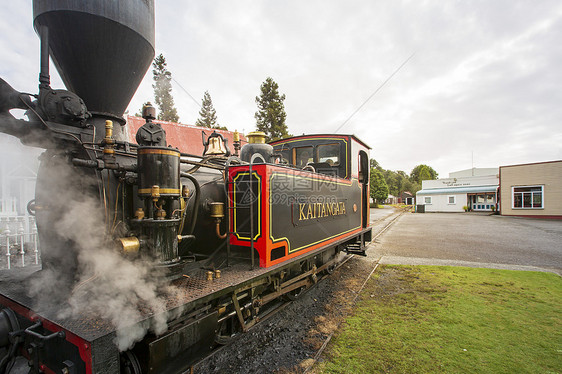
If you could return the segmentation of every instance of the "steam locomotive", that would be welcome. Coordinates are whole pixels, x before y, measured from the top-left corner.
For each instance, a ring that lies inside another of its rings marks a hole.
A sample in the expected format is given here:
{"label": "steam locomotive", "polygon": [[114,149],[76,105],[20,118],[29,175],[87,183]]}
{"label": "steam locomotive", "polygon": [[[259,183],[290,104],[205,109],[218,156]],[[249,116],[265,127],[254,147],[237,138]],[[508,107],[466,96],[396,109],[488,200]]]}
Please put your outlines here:
{"label": "steam locomotive", "polygon": [[[364,254],[365,244],[372,238],[369,223],[369,147],[353,135],[306,135],[265,143],[264,133],[249,133],[249,143],[242,146],[237,136],[231,145],[216,131],[204,140],[205,152],[201,155],[183,153],[166,142],[166,132],[154,121],[155,111],[148,105],[142,113],[146,123],[136,132],[136,144],[127,141],[122,115],[154,56],[154,5],[152,0],[127,0],[123,1],[33,0],[34,26],[41,40],[41,63],[38,95],[20,93],[0,78],[0,131],[19,138],[24,144],[45,149],[37,178],[36,200],[27,207],[36,215],[42,259],[41,271],[10,271],[0,275],[0,374],[24,364],[29,366],[29,373],[172,373],[184,371],[207,352],[254,325],[286,299],[293,299],[316,282],[319,275],[330,272],[344,253]],[[68,90],[50,88],[49,54],[54,63]],[[15,119],[9,110],[17,108],[26,110],[28,120]]]}

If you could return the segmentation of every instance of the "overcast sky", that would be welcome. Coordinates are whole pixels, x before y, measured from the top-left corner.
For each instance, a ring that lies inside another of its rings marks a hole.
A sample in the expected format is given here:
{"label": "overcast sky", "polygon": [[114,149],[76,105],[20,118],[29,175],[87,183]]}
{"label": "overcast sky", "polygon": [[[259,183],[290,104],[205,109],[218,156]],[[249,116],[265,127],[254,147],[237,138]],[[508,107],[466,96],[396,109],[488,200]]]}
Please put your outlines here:
{"label": "overcast sky", "polygon": [[[280,92],[286,95],[287,125],[291,134],[333,133],[360,107],[362,107],[338,132],[354,134],[372,147],[371,155],[386,169],[410,171],[416,164],[425,163],[436,169],[442,178],[450,172],[474,167],[488,167],[562,159],[562,3],[558,0],[508,1],[407,1],[327,0],[250,1],[156,0],[156,54],[163,53],[174,79],[200,103],[205,90],[210,92],[220,125],[246,132],[255,129],[255,100],[262,82],[270,75],[278,84]],[[36,92],[39,67],[39,41],[33,30],[31,1],[10,1],[3,5],[4,19],[0,25],[0,76],[19,91]],[[182,123],[195,124],[200,108],[175,81],[172,94]],[[144,101],[153,100],[151,74],[147,74],[129,107],[131,113],[138,112]],[[366,100],[413,54],[411,59],[370,99]],[[63,87],[52,67],[52,87]]]}

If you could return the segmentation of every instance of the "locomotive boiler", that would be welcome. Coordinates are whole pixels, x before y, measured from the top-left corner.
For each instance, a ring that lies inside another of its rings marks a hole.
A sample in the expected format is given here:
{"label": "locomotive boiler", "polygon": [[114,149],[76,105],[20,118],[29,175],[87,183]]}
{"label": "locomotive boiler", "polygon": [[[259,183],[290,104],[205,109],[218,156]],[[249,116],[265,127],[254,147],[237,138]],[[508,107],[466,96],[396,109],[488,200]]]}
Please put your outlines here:
{"label": "locomotive boiler", "polygon": [[[238,138],[230,145],[216,131],[204,140],[205,152],[201,155],[182,152],[169,142],[150,105],[142,110],[146,123],[136,132],[136,143],[129,142],[123,113],[154,57],[154,4],[152,0],[103,1],[33,0],[34,27],[41,40],[39,92],[35,95],[20,93],[0,78],[0,131],[18,138],[24,144],[44,149],[37,178],[36,197],[27,207],[36,217],[43,266],[34,272],[13,270],[0,273],[0,374],[25,364],[32,373],[180,373],[218,345],[227,343],[233,336],[248,329],[286,300],[292,300],[317,281],[319,275],[332,271],[344,252],[362,254],[372,232],[369,226],[369,147],[353,135],[303,135],[266,144],[262,133],[249,133],[249,143],[241,147]],[[50,55],[67,89],[51,89],[49,75]],[[29,120],[17,119],[10,114],[10,109],[25,109]]]}

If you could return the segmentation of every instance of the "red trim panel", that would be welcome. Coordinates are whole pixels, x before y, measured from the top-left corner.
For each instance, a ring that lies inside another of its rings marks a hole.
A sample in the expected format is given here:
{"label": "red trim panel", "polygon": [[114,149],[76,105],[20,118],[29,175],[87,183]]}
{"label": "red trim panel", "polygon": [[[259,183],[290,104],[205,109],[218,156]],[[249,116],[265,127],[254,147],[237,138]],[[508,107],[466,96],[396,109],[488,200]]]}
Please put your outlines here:
{"label": "red trim panel", "polygon": [[[91,348],[89,343],[71,332],[63,328],[57,324],[36,314],[36,313],[4,296],[0,294],[0,304],[10,308],[17,314],[27,319],[31,322],[35,322],[40,319],[43,327],[52,332],[65,331],[65,340],[66,340],[78,348],[81,359],[84,361],[86,369],[86,374],[92,374],[92,365]],[[47,373],[55,373],[44,365],[42,369]]]}

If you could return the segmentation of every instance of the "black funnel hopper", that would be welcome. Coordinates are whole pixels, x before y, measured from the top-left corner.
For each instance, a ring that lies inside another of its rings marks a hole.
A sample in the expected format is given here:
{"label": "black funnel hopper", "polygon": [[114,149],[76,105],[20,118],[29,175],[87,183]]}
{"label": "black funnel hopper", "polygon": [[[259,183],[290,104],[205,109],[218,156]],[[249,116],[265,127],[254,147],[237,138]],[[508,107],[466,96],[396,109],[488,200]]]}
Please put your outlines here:
{"label": "black funnel hopper", "polygon": [[121,116],[124,112],[154,58],[154,4],[152,0],[33,0],[34,27],[37,32],[43,25],[48,28],[50,54],[58,71],[68,90],[74,92],[84,100],[89,111]]}

